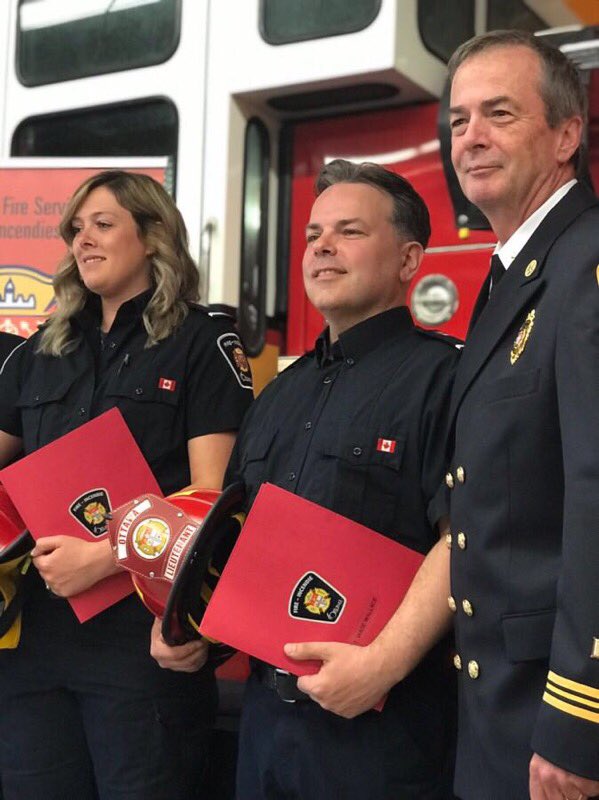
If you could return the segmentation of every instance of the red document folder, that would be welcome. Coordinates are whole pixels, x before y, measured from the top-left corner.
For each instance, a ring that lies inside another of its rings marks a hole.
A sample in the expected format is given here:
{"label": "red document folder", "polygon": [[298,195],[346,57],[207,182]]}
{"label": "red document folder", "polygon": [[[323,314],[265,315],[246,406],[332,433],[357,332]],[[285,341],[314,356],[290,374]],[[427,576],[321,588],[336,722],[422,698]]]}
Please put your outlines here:
{"label": "red document folder", "polygon": [[282,648],[286,642],[331,641],[367,645],[375,638],[398,607],[423,560],[424,556],[355,522],[271,484],[264,484],[260,489],[202,620],[201,633],[297,675],[310,674],[318,671],[320,664],[314,661],[295,661],[286,657]]}
{"label": "red document folder", "polygon": [[[112,409],[1,471],[0,479],[34,538],[52,535],[70,535],[89,541],[100,541],[109,537],[103,519],[105,513],[132,499],[138,493],[149,492],[162,496],[158,484],[118,409]],[[128,595],[133,589],[129,573],[122,572],[106,578],[87,590],[68,599],[80,623],[84,622]]]}

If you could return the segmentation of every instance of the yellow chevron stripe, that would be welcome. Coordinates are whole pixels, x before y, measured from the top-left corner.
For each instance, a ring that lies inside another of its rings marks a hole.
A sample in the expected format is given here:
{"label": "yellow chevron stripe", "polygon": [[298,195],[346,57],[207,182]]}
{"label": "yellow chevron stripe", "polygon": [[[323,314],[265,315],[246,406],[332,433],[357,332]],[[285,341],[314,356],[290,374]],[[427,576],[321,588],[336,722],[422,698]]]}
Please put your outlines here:
{"label": "yellow chevron stripe", "polygon": [[543,696],[543,701],[559,710],[571,715],[599,724],[599,713],[585,710],[562,701],[545,692]]}
{"label": "yellow chevron stripe", "polygon": [[548,682],[547,685],[547,690],[554,694],[556,694],[587,706],[591,708],[595,708],[599,710],[599,702],[589,700],[565,691]]}
{"label": "yellow chevron stripe", "polygon": [[550,670],[548,673],[548,680],[565,689],[569,689],[584,695],[588,698],[599,699],[599,689],[573,681],[558,675]]}

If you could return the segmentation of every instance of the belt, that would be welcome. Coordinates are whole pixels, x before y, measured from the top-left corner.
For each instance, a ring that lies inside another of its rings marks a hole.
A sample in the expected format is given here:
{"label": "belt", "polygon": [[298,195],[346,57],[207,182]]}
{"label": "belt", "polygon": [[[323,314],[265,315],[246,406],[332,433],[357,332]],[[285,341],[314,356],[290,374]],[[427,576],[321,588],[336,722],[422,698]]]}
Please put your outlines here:
{"label": "belt", "polygon": [[297,677],[284,670],[272,666],[261,662],[255,665],[254,671],[261,683],[271,689],[275,691],[281,700],[288,703],[303,702],[308,702],[311,698],[305,693],[298,689],[297,684]]}

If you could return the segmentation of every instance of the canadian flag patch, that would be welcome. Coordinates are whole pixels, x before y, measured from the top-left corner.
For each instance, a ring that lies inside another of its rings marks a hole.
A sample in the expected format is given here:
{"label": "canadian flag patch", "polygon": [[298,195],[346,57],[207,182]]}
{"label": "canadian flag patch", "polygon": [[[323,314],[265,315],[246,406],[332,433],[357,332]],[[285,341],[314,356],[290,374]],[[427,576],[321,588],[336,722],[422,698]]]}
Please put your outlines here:
{"label": "canadian flag patch", "polygon": [[158,384],[158,388],[167,391],[174,392],[176,388],[176,380],[167,378],[160,377]]}
{"label": "canadian flag patch", "polygon": [[377,445],[376,448],[378,452],[392,453],[396,450],[396,440],[383,438],[379,438],[377,441]]}

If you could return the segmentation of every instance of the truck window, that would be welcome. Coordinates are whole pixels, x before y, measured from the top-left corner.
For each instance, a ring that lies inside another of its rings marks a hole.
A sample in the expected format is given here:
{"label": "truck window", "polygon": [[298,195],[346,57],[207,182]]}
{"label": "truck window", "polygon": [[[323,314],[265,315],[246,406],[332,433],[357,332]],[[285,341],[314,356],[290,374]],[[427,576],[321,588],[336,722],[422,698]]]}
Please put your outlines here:
{"label": "truck window", "polygon": [[381,7],[381,0],[329,0],[325,3],[320,0],[261,0],[259,15],[259,27],[263,39],[270,44],[276,45],[356,32],[368,27],[375,19]]}
{"label": "truck window", "polygon": [[21,0],[19,6],[17,40],[17,72],[22,83],[29,87],[161,63],[169,58],[176,49],[180,35],[181,0],[112,0],[79,0],[75,3],[68,3],[63,0]]}

